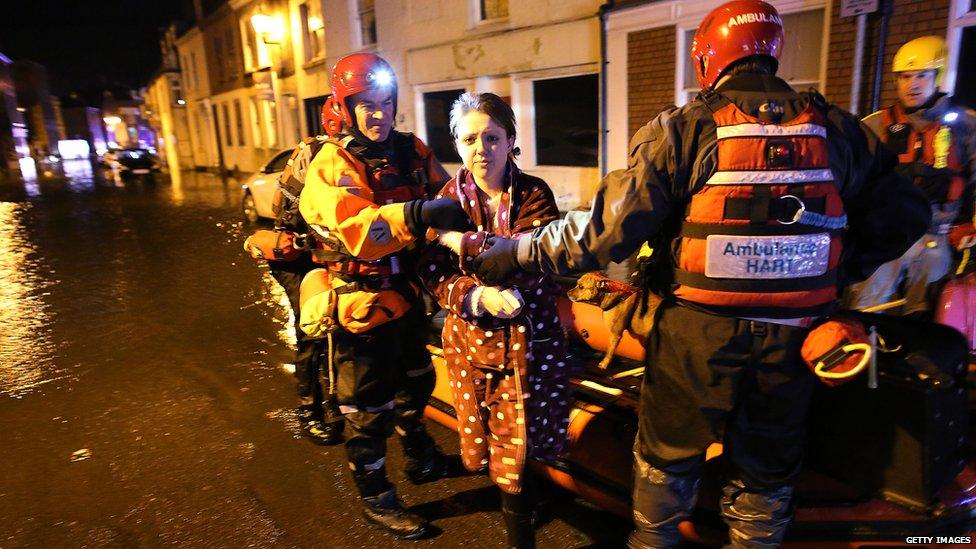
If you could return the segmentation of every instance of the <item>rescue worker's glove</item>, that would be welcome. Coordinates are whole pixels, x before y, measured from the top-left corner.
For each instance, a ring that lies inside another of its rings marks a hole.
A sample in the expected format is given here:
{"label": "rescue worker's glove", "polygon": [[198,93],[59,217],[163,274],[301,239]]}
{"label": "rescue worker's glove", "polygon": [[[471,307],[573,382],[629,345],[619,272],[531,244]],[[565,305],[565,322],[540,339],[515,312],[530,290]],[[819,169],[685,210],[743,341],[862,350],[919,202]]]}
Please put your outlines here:
{"label": "rescue worker's glove", "polygon": [[976,228],[973,223],[965,223],[952,227],[948,235],[951,245],[957,250],[963,250],[976,245]]}
{"label": "rescue worker's glove", "polygon": [[495,236],[489,238],[486,243],[486,249],[475,258],[472,264],[475,272],[481,280],[489,284],[499,284],[506,280],[512,273],[520,268],[517,258],[517,240]]}
{"label": "rescue worker's glove", "polygon": [[418,199],[404,203],[404,212],[406,224],[411,233],[420,238],[424,236],[428,228],[450,231],[465,231],[473,228],[473,224],[461,205],[457,200],[445,197],[434,199]]}

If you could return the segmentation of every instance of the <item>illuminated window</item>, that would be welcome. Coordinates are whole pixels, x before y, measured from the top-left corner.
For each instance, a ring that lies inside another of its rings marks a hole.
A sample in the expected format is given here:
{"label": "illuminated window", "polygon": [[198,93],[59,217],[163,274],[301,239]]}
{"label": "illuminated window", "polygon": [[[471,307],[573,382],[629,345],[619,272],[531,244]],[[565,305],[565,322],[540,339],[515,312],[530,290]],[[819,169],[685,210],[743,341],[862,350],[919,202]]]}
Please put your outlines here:
{"label": "illuminated window", "polygon": [[533,91],[535,118],[535,130],[536,160],[537,165],[548,165],[594,167],[598,166],[598,141],[599,127],[598,78],[596,74],[533,81]]}
{"label": "illuminated window", "polygon": [[[822,89],[820,79],[822,34],[824,26],[824,10],[813,10],[782,15],[783,23],[786,32],[777,75],[798,90],[805,90],[811,87]],[[692,29],[685,32],[685,50],[688,56],[685,63],[684,80],[684,97],[682,102],[686,102],[694,98],[700,90],[691,60],[690,53],[693,38],[696,31]]]}
{"label": "illuminated window", "polygon": [[193,84],[193,89],[197,89],[199,85],[198,74],[196,60],[195,52],[190,51],[190,56],[190,63],[189,63],[191,76]]}
{"label": "illuminated window", "polygon": [[232,141],[230,119],[228,107],[226,103],[221,104],[222,110],[223,126],[225,138],[225,143],[228,147],[233,145]]}
{"label": "illuminated window", "polygon": [[238,146],[246,146],[241,103],[240,99],[234,99],[234,109],[236,130],[238,139]]}
{"label": "illuminated window", "polygon": [[482,21],[486,21],[496,19],[508,18],[508,0],[479,0],[480,15],[479,19]]}
{"label": "illuminated window", "polygon": [[447,90],[423,93],[424,111],[425,124],[426,128],[427,143],[439,161],[449,163],[461,163],[460,158],[454,147],[449,128],[449,117],[453,102],[466,90],[462,89]]}
{"label": "illuminated window", "polygon": [[321,6],[320,1],[316,0],[310,3],[304,3],[300,6],[300,10],[303,33],[304,59],[307,62],[324,56],[324,24],[321,12]]}
{"label": "illuminated window", "polygon": [[359,25],[360,29],[361,45],[366,46],[374,45],[377,41],[377,35],[374,0],[357,0],[358,5]]}

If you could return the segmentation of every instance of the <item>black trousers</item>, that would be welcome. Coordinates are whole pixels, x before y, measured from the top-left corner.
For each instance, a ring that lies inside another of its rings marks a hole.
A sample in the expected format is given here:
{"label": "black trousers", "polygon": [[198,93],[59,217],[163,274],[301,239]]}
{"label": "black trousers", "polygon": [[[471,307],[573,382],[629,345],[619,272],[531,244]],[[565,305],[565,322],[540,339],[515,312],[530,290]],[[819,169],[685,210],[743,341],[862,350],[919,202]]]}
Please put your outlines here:
{"label": "black trousers", "polygon": [[672,547],[681,542],[676,525],[690,514],[695,501],[705,450],[713,442],[724,442],[723,459],[726,477],[721,505],[723,517],[729,525],[732,547],[776,547],[781,541],[792,514],[792,481],[800,469],[806,416],[816,379],[801,360],[800,349],[808,329],[713,315],[674,304],[663,305],[648,341],[648,363],[642,388],[639,432],[635,450],[634,516],[637,529],[630,540],[630,547]]}
{"label": "black trousers", "polygon": [[294,325],[297,343],[294,361],[297,384],[297,393],[303,406],[311,406],[316,413],[320,413],[324,394],[328,393],[328,387],[323,391],[320,374],[328,375],[327,371],[323,372],[325,345],[323,341],[308,339],[299,326],[300,315],[299,296],[300,285],[306,273],[319,266],[312,262],[307,254],[304,254],[294,261],[270,261],[269,265],[272,275],[285,291],[294,315]]}
{"label": "black trousers", "polygon": [[386,439],[396,430],[403,438],[406,457],[419,459],[433,447],[433,442],[427,434],[423,422],[423,413],[434,387],[435,376],[426,344],[429,328],[422,303],[418,301],[404,316],[360,335],[339,329],[333,335],[335,365],[338,371],[338,401],[347,425],[346,449],[351,468],[362,497],[375,496],[391,488],[385,474]]}
{"label": "black trousers", "polygon": [[800,468],[805,421],[816,378],[801,360],[800,349],[809,329],[712,315],[673,304],[662,311],[648,342],[649,365],[646,371],[641,393],[640,449],[652,466],[662,468],[702,454],[711,442],[724,442],[724,458],[736,475],[752,485],[774,487],[790,483]]}

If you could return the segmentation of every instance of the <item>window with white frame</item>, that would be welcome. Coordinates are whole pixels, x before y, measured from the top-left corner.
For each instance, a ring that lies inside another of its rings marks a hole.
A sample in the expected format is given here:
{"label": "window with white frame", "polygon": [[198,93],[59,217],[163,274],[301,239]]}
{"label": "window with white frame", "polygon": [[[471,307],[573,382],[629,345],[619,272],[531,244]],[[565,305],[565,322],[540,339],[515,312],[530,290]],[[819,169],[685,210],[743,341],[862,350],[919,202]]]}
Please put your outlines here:
{"label": "window with white frame", "polygon": [[225,143],[228,147],[233,145],[231,133],[231,127],[230,120],[229,111],[227,103],[223,103],[221,107],[223,122],[223,126],[225,139]]}
{"label": "window with white frame", "polygon": [[270,100],[260,100],[260,109],[264,124],[264,140],[269,148],[273,148],[278,146],[277,127],[278,122],[276,114],[275,102]]}
{"label": "window with white frame", "polygon": [[479,21],[489,21],[508,18],[508,0],[474,0],[477,4]]}
{"label": "window with white frame", "polygon": [[972,107],[976,107],[976,71],[971,69],[976,66],[976,26],[969,26],[962,29],[961,37],[959,45],[958,67],[970,67],[970,69],[957,71],[953,95],[962,102]]}
{"label": "window with white frame", "polygon": [[306,63],[324,56],[324,24],[321,11],[321,5],[320,0],[314,0],[311,2],[307,2],[300,5],[300,15],[303,33],[303,43],[304,59]]}
{"label": "window with white frame", "polygon": [[465,90],[460,88],[447,90],[427,92],[422,94],[424,107],[424,120],[428,145],[434,153],[436,158],[443,163],[460,163],[461,159],[454,147],[453,139],[450,134],[449,123],[450,111],[454,102]]}
{"label": "window with white frame", "polygon": [[533,99],[535,118],[534,122],[536,161],[537,165],[588,167],[598,167],[599,110],[598,91],[598,76],[592,74],[565,77],[533,81]]}
{"label": "window with white frame", "polygon": [[[794,88],[802,91],[811,87],[823,90],[820,78],[822,40],[824,25],[824,9],[782,14],[783,25],[786,30],[777,75],[786,81]],[[690,55],[695,29],[684,31],[684,53],[686,57],[684,65],[683,97],[679,98],[681,104],[690,101],[700,91]]]}
{"label": "window with white frame", "polygon": [[358,19],[360,34],[360,42],[361,46],[370,46],[376,44],[377,40],[377,35],[375,9],[375,0],[356,0]]}
{"label": "window with white frame", "polygon": [[976,0],[966,0],[962,5],[955,3],[950,7],[950,27],[948,33],[948,45],[950,53],[950,58],[955,58],[955,63],[950,63],[949,70],[951,74],[946,79],[951,86],[954,97],[962,103],[972,107],[976,107],[976,71],[972,70],[976,63]]}
{"label": "window with white frame", "polygon": [[234,107],[235,123],[239,146],[246,146],[245,138],[243,118],[241,101],[238,99],[234,99]]}
{"label": "window with white frame", "polygon": [[259,98],[251,98],[249,102],[249,110],[251,125],[251,131],[254,142],[254,146],[259,148],[263,146],[263,140],[262,136],[263,132],[261,127]]}
{"label": "window with white frame", "polygon": [[189,62],[191,77],[193,84],[192,86],[194,90],[198,88],[199,84],[197,66],[195,52],[191,51],[190,54],[190,64]]}
{"label": "window with white frame", "polygon": [[188,91],[194,89],[192,78],[192,68],[189,63],[189,57],[186,55],[181,55],[180,59],[182,66],[182,72],[185,78],[186,88]]}

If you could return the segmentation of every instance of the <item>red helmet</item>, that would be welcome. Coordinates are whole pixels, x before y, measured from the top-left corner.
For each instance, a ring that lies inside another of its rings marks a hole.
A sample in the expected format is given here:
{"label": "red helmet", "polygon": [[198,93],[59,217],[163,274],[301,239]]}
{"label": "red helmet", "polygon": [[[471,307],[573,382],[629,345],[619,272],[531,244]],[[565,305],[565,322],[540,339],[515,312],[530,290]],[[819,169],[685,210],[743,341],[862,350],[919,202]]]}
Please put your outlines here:
{"label": "red helmet", "polygon": [[691,56],[694,64],[694,70],[702,89],[709,89],[729,65],[738,60],[753,55],[766,55],[778,59],[781,52],[784,36],[782,20],[776,9],[771,5],[761,0],[733,0],[718,7],[708,14],[698,28],[693,40]]}
{"label": "red helmet", "polygon": [[325,134],[333,137],[339,134],[342,127],[342,116],[334,97],[328,98],[322,108],[321,117],[322,128]]}
{"label": "red helmet", "polygon": [[396,112],[397,90],[396,75],[387,61],[377,55],[370,53],[353,53],[340,59],[333,68],[332,77],[332,89],[334,98],[343,122],[349,127],[354,127],[354,118],[347,104],[347,99],[354,94],[373,88],[390,88],[394,107],[394,116]]}

